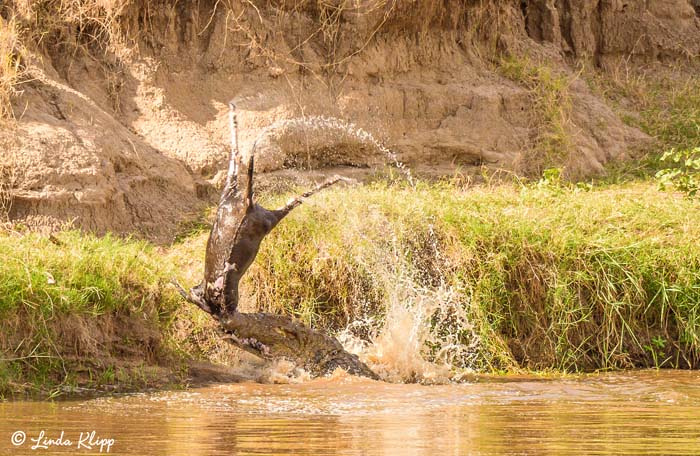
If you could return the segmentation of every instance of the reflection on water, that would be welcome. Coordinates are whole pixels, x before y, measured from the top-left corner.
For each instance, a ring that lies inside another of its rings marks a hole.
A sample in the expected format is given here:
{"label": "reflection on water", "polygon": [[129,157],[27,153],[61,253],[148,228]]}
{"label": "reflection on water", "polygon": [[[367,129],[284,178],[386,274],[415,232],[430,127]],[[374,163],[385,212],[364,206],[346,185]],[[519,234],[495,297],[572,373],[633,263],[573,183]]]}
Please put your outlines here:
{"label": "reflection on water", "polygon": [[165,392],[54,402],[0,402],[0,454],[100,454],[82,449],[69,448],[29,451],[29,442],[14,448],[9,440],[17,429],[34,438],[44,429],[48,437],[57,438],[63,430],[65,438],[77,439],[81,431],[96,431],[97,436],[115,439],[111,454],[158,455],[298,454],[412,455],[513,454],[700,454],[700,372],[649,371],[553,380],[524,379],[515,381],[436,386],[389,384],[344,377],[284,385],[240,384],[224,385],[179,392]]}

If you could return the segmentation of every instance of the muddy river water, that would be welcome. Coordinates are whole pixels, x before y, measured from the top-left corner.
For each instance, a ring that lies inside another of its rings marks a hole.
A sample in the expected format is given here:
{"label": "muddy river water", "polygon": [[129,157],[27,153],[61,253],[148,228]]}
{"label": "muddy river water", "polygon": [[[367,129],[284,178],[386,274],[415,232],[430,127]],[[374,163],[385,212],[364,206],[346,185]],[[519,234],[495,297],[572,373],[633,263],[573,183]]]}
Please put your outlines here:
{"label": "muddy river water", "polygon": [[350,455],[571,454],[700,454],[700,372],[674,371],[640,371],[554,379],[524,378],[439,386],[382,383],[345,377],[278,385],[248,383],[219,385],[184,391],[168,391],[44,402],[20,401],[0,403],[0,454],[99,454],[101,445],[104,454],[151,455],[345,454]]}

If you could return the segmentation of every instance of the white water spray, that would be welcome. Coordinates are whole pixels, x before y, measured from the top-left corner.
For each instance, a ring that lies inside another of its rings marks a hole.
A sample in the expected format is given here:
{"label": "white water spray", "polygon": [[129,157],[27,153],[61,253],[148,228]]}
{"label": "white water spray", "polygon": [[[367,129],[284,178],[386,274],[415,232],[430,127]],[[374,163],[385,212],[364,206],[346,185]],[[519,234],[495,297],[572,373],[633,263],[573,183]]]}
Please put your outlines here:
{"label": "white water spray", "polygon": [[[397,383],[412,382],[432,384],[449,382],[470,371],[479,355],[480,340],[469,320],[460,295],[453,288],[441,287],[432,290],[418,287],[408,278],[397,283],[387,298],[387,311],[383,323],[372,319],[355,321],[339,335],[339,339],[346,349],[358,355],[384,380]],[[366,342],[353,335],[358,328],[369,329],[370,341]]]}
{"label": "white water spray", "polygon": [[395,152],[385,146],[370,133],[362,128],[354,124],[335,117],[323,116],[307,116],[288,119],[282,119],[275,122],[263,129],[257,137],[254,143],[257,143],[265,138],[273,137],[279,138],[292,131],[296,130],[300,130],[306,133],[344,134],[352,138],[361,144],[369,146],[383,153],[405,176],[411,186],[415,186],[414,178],[409,168],[402,162],[398,158]]}

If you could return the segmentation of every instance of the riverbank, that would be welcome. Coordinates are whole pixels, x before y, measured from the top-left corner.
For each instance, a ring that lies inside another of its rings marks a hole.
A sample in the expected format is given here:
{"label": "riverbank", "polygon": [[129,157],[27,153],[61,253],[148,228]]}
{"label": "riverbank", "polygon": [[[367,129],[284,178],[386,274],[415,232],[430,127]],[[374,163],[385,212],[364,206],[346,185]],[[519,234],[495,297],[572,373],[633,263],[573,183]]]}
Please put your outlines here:
{"label": "riverbank", "polygon": [[190,365],[195,367],[194,380],[222,374],[207,370],[198,360],[233,363],[238,357],[214,336],[215,328],[209,318],[184,305],[168,284],[169,279],[178,275],[169,255],[176,247],[167,250],[143,241],[106,236],[99,237],[74,231],[57,232],[49,237],[38,233],[22,232],[22,226],[0,234],[0,316],[3,327],[0,342],[2,357],[0,364],[0,394],[27,392],[42,395],[55,395],[84,388],[103,390],[125,390],[167,385],[184,385],[193,380]]}
{"label": "riverbank", "polygon": [[[443,183],[420,183],[414,188],[383,183],[332,189],[313,198],[277,228],[265,242],[243,288],[245,309],[288,313],[317,328],[333,332],[387,380],[435,382],[462,378],[466,372],[573,371],[643,367],[697,368],[700,358],[700,219],[697,202],[659,189],[651,181],[612,185],[569,185],[552,178],[533,183],[469,187],[457,179]],[[16,229],[0,234],[0,315],[2,319],[0,389],[3,395],[21,391],[57,395],[73,386],[139,388],[165,384],[184,385],[192,378],[188,365],[207,362],[237,366],[239,354],[221,342],[209,317],[181,301],[168,283],[173,276],[189,287],[199,280],[208,227],[205,223],[190,230],[170,247],[158,247],[144,241],[61,231],[49,237]],[[270,197],[264,203],[272,207],[286,198]]]}

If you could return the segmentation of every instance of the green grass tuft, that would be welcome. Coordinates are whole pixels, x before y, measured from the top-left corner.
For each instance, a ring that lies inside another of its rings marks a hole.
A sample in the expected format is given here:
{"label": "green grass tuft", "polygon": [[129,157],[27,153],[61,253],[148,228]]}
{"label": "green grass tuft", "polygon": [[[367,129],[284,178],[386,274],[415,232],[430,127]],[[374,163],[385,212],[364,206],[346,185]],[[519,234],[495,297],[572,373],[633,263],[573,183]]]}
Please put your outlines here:
{"label": "green grass tuft", "polygon": [[168,283],[171,278],[181,276],[176,264],[159,248],[147,242],[110,236],[99,237],[74,231],[58,233],[53,240],[37,234],[18,235],[0,232],[0,319],[4,328],[0,338],[0,395],[21,391],[33,391],[43,394],[76,384],[100,387],[114,379],[122,386],[143,386],[159,379],[148,373],[160,365],[165,375],[176,373],[184,359],[202,357],[200,334],[209,331],[209,318],[203,318],[184,304]]}

